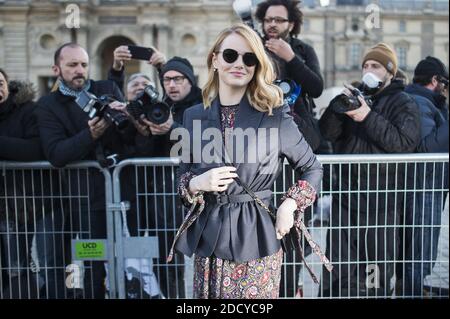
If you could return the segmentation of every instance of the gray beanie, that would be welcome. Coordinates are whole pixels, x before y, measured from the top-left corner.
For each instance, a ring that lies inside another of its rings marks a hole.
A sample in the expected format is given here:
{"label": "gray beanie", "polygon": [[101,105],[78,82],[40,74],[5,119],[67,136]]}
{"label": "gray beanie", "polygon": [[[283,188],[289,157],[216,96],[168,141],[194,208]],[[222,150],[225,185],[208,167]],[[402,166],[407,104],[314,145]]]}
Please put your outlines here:
{"label": "gray beanie", "polygon": [[186,76],[186,78],[190,81],[191,85],[196,85],[196,83],[192,65],[187,59],[176,56],[167,61],[167,62],[162,68],[160,73],[161,81],[165,73],[172,70],[175,71],[179,72]]}

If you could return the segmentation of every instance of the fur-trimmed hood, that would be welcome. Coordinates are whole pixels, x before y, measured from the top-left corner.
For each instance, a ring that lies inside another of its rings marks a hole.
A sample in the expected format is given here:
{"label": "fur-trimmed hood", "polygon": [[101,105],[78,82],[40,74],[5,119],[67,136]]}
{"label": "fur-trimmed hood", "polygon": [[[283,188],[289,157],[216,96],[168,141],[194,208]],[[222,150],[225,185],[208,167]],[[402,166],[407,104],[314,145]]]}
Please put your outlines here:
{"label": "fur-trimmed hood", "polygon": [[31,82],[19,81],[14,80],[9,82],[9,93],[12,97],[14,105],[15,104],[18,106],[30,102],[35,99],[36,95],[36,92],[32,83]]}

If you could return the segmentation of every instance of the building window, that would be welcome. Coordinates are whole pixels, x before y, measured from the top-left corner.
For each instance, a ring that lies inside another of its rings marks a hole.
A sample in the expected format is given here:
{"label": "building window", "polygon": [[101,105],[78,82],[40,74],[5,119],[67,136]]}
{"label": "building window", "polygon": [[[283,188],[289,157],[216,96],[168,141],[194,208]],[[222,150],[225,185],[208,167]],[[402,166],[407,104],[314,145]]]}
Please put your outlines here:
{"label": "building window", "polygon": [[400,20],[402,21],[399,21],[399,32],[404,33],[406,32],[406,22],[404,20]]}
{"label": "building window", "polygon": [[308,19],[304,19],[302,29],[302,31],[310,31],[310,20]]}
{"label": "building window", "polygon": [[405,47],[399,47],[398,46],[397,51],[398,64],[401,69],[405,70],[407,66],[407,48]]}
{"label": "building window", "polygon": [[357,43],[352,43],[350,47],[350,67],[353,68],[359,68],[361,60],[361,44]]}
{"label": "building window", "polygon": [[337,0],[336,3],[339,6],[347,5],[356,6],[360,6],[364,5],[364,0]]}

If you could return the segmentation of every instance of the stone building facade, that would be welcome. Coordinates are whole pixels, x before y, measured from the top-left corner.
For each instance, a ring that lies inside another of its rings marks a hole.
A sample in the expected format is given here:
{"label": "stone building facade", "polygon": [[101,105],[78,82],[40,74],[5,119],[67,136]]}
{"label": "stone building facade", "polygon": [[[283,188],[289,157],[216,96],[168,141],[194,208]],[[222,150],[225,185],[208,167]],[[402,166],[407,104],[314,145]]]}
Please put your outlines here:
{"label": "stone building facade", "polygon": [[[104,0],[0,0],[0,66],[4,67],[12,78],[29,80],[37,84],[41,95],[48,90],[53,80],[51,68],[54,50],[65,42],[76,41],[86,48],[91,59],[90,76],[94,79],[104,78],[112,61],[112,52],[116,46],[123,44],[133,44],[145,46],[155,46],[169,57],[176,55],[187,57],[193,64],[201,86],[206,80],[206,55],[210,45],[220,30],[238,20],[232,9],[232,0],[134,0],[130,1]],[[434,55],[448,63],[449,53],[448,12],[448,0],[383,1],[351,0],[304,0],[302,6],[305,16],[305,20],[300,38],[314,46],[320,61],[327,88],[360,78],[360,60],[366,49],[381,40],[393,46],[398,53],[401,67],[411,74],[418,61],[427,55]],[[153,68],[144,62],[133,61],[127,65],[127,73],[138,71],[150,73],[157,80]],[[371,2],[380,8],[378,25],[367,26],[367,21],[375,11],[369,11]],[[259,1],[252,0],[255,6]]]}

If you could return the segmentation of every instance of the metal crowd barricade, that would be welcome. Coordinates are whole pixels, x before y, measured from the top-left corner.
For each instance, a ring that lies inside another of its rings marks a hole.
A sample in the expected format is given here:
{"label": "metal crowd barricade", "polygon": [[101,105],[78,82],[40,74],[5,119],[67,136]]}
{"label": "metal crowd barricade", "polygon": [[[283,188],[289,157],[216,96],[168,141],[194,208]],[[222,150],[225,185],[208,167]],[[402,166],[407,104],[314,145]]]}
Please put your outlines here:
{"label": "metal crowd barricade", "polygon": [[[104,261],[108,261],[108,274],[115,274],[112,214],[107,213],[105,203],[112,203],[112,189],[110,173],[96,162],[81,162],[72,164],[60,169],[54,168],[47,162],[20,163],[16,162],[0,162],[2,172],[0,190],[0,299],[18,298],[25,299],[61,298],[65,299],[98,297],[103,289],[105,274]],[[97,194],[104,193],[103,210],[100,214],[94,198],[89,198],[95,187]],[[109,276],[108,284],[110,296],[115,297],[115,276]],[[100,238],[94,238],[98,234],[105,234]]]}
{"label": "metal crowd barricade", "polygon": [[[318,156],[325,168],[322,195],[318,205],[313,208],[313,216],[319,216],[318,220],[327,221],[325,236],[319,239],[335,267],[333,273],[322,272],[321,285],[307,290],[303,287],[303,297],[338,298],[448,298],[448,255],[437,255],[438,238],[448,251],[448,222],[441,223],[445,200],[448,195],[448,154],[391,154],[389,155],[340,155]],[[437,287],[430,287],[428,278],[433,271],[438,274],[434,283]],[[323,218],[323,205],[329,208],[329,218]],[[312,232],[323,230],[324,224],[319,223],[319,228],[311,227]]]}
{"label": "metal crowd barricade", "polygon": [[[186,298],[185,282],[189,282],[189,278],[185,278],[185,266],[189,267],[183,256],[177,255],[171,263],[167,263],[166,259],[173,238],[184,215],[184,210],[178,201],[175,186],[175,174],[179,159],[171,158],[154,158],[150,159],[131,159],[123,161],[115,168],[113,175],[114,199],[117,206],[121,204],[123,209],[115,211],[115,217],[117,269],[118,298]],[[123,193],[123,186],[128,188],[129,195],[125,203]],[[132,185],[121,185],[125,174]],[[135,188],[130,193],[129,187]]]}
{"label": "metal crowd barricade", "polygon": [[[336,270],[331,274],[323,270],[318,258],[313,254],[308,254],[307,261],[321,281],[320,285],[315,285],[295,253],[285,255],[280,292],[280,298],[371,298],[448,297],[448,281],[441,273],[436,276],[436,270],[448,269],[448,253],[425,255],[423,246],[419,257],[407,252],[413,237],[419,237],[414,241],[426,241],[425,231],[440,229],[440,241],[448,246],[448,223],[442,224],[436,220],[414,221],[416,215],[427,215],[423,198],[430,197],[436,208],[432,215],[440,216],[448,189],[448,154],[396,154],[392,155],[322,155],[318,156],[324,168],[324,176],[320,195],[315,205],[305,212],[305,221],[313,237],[332,260]],[[183,209],[177,201],[176,188],[176,173],[177,159],[163,158],[147,159],[132,159],[121,162],[114,172],[113,177],[115,208],[124,200],[121,196],[121,176],[126,168],[133,177],[134,194],[130,203],[128,198],[122,210],[115,210],[115,225],[117,245],[117,281],[119,298],[192,298],[192,260],[179,256],[170,264],[164,263],[168,248],[184,213]],[[447,285],[447,289],[426,286],[432,279],[419,280],[421,287],[419,296],[408,294],[404,289],[408,281],[417,285],[418,280],[406,280],[407,268],[424,269],[426,264],[433,268],[435,285]],[[281,197],[298,178],[286,162],[282,172],[274,187],[274,199],[277,204]],[[147,237],[148,242],[135,243],[133,253],[127,255],[127,246],[120,239],[124,233],[121,221],[125,217],[132,237]],[[420,181],[432,179],[431,188],[422,187]],[[303,243],[303,250],[309,253],[307,244]],[[432,231],[432,242],[438,234]],[[150,244],[154,248],[153,254],[148,248]],[[353,240],[339,240],[347,237]],[[418,207],[420,198],[422,206]]]}
{"label": "metal crowd barricade", "polygon": [[[193,261],[185,256],[177,255],[171,263],[166,263],[166,257],[176,231],[186,212],[179,201],[176,191],[176,171],[179,161],[171,158],[143,158],[125,160],[115,167],[111,177],[109,169],[102,169],[97,162],[79,162],[60,169],[52,168],[48,162],[19,163],[0,162],[2,173],[0,189],[0,226],[0,299],[15,298],[89,298],[95,296],[92,274],[93,266],[107,261],[108,298],[192,298],[193,272]],[[321,192],[315,204],[305,212],[304,219],[314,239],[335,265],[333,273],[324,272],[317,256],[310,253],[308,244],[302,243],[306,258],[313,271],[320,279],[320,285],[314,284],[295,252],[285,254],[280,291],[280,298],[448,298],[448,154],[393,154],[387,155],[318,155],[324,169]],[[278,205],[281,197],[299,178],[286,162],[274,186],[274,203]],[[99,206],[90,195],[95,189],[105,193],[103,214],[99,214]],[[106,230],[105,242],[97,235]]]}

